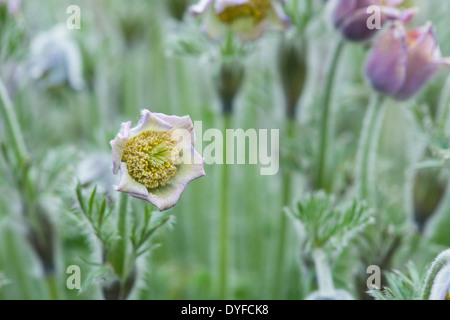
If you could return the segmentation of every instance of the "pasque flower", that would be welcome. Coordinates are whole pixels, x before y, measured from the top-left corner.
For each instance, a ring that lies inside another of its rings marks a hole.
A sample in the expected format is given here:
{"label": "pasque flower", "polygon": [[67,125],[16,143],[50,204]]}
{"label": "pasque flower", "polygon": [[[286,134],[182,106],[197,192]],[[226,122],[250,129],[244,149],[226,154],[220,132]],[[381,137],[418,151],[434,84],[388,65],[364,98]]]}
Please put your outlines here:
{"label": "pasque flower", "polygon": [[402,23],[396,23],[389,30],[380,37],[375,45],[366,65],[366,74],[371,84],[376,90],[400,100],[405,100],[409,98],[419,91],[434,74],[444,65],[450,65],[450,59],[443,58],[435,34],[434,29],[430,23],[418,28],[407,30]]}
{"label": "pasque flower", "polygon": [[84,86],[84,81],[82,75],[82,71],[83,67],[80,49],[74,39],[70,36],[69,31],[65,25],[57,25],[48,31],[40,33],[32,40],[31,47],[30,70],[31,77],[42,87],[46,89],[62,85],[67,82],[73,90],[82,90]]}
{"label": "pasque flower", "polygon": [[194,15],[205,15],[205,23],[204,25],[205,31],[211,38],[216,39],[222,35],[226,26],[228,26],[244,41],[250,41],[259,38],[269,26],[275,29],[285,29],[289,26],[290,22],[289,18],[283,12],[280,4],[284,0],[200,0],[197,4],[190,7],[189,12]]}
{"label": "pasque flower", "polygon": [[131,128],[131,122],[123,123],[120,131],[114,140],[110,142],[112,149],[113,173],[117,174],[120,168],[121,178],[116,190],[147,201],[153,204],[161,211],[169,209],[175,205],[189,182],[205,175],[203,158],[194,150],[195,139],[193,125],[189,116],[182,117],[165,115],[160,113],[153,113],[148,110],[143,110],[141,119],[136,127]]}
{"label": "pasque flower", "polygon": [[370,27],[368,23],[374,13],[370,10],[367,10],[372,6],[377,6],[379,16],[380,28],[385,25],[386,22],[392,20],[400,20],[405,21],[410,19],[415,11],[414,9],[411,9],[403,11],[397,8],[397,5],[401,4],[404,0],[337,0],[336,5],[334,8],[332,17],[334,26],[339,30],[346,39],[353,41],[362,41],[367,40],[375,35],[379,29]]}

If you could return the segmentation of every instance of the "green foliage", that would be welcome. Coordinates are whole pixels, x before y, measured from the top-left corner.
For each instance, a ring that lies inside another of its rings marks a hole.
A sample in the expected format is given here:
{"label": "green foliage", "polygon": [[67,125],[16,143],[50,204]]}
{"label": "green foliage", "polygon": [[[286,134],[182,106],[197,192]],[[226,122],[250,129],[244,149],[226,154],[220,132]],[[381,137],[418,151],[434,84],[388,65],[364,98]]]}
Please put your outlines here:
{"label": "green foliage", "polygon": [[425,278],[425,274],[419,271],[413,262],[409,262],[406,274],[397,270],[387,273],[386,276],[387,286],[382,290],[375,289],[369,291],[369,294],[378,300],[416,300],[420,299],[420,295],[422,290],[423,282]]}
{"label": "green foliage", "polygon": [[374,222],[371,211],[365,203],[361,203],[356,200],[339,205],[336,205],[334,198],[321,191],[314,194],[304,197],[304,199],[299,201],[293,211],[288,211],[292,217],[299,220],[307,236],[305,237],[307,242],[312,249],[316,248],[337,249],[341,250],[348,245],[349,241],[362,231],[370,224]]}

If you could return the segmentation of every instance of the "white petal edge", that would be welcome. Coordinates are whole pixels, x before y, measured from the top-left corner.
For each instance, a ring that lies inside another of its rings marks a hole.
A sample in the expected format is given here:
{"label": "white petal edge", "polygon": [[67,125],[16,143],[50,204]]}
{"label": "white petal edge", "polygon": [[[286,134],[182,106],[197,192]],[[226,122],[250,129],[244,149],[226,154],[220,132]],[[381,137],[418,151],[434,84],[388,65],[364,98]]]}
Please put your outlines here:
{"label": "white petal edge", "polygon": [[169,116],[164,114],[158,113],[154,113],[154,115],[161,119],[172,126],[171,130],[177,133],[176,136],[181,135],[182,131],[186,129],[185,134],[189,134],[191,137],[191,145],[195,144],[195,134],[193,122],[189,116],[181,116],[183,117],[175,116]]}
{"label": "white petal edge", "polygon": [[178,166],[176,175],[170,179],[164,187],[155,188],[148,191],[148,201],[156,206],[161,212],[175,206],[188,184],[192,181],[205,175],[204,166],[204,161],[196,151],[192,147],[192,151],[194,154],[194,158],[197,161],[201,161],[201,164],[182,164]]}
{"label": "white petal edge", "polygon": [[214,8],[216,13],[219,14],[222,12],[227,8],[232,6],[236,6],[245,4],[249,2],[249,0],[216,0],[215,3]]}
{"label": "white petal edge", "polygon": [[117,135],[115,139],[110,141],[110,145],[112,149],[113,172],[116,175],[119,169],[123,153],[123,151],[130,136],[131,121],[125,123],[123,123],[120,131]]}
{"label": "white petal edge", "polygon": [[119,185],[115,187],[115,190],[118,191],[130,194],[132,196],[142,199],[148,199],[148,191],[146,187],[142,184],[136,181],[130,176],[128,172],[126,163],[122,162],[120,165],[120,171],[121,175]]}
{"label": "white petal edge", "polygon": [[172,127],[171,125],[159,118],[153,113],[146,109],[141,111],[141,117],[139,121],[138,125],[130,130],[130,138],[132,138],[147,130],[160,131],[169,131]]}
{"label": "white petal edge", "polygon": [[210,5],[211,5],[212,1],[213,0],[200,0],[197,4],[193,5],[190,6],[188,10],[189,12],[190,13],[194,15],[199,15],[203,14]]}

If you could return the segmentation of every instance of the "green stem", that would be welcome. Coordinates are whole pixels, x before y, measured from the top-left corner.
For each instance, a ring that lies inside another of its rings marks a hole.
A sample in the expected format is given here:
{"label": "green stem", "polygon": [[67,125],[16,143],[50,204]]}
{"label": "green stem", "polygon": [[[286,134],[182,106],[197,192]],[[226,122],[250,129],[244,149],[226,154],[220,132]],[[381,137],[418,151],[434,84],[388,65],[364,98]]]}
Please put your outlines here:
{"label": "green stem", "polygon": [[125,261],[127,254],[127,216],[128,194],[122,192],[119,199],[118,220],[117,229],[119,238],[116,249],[116,259],[115,272],[122,280],[124,282],[126,277],[125,268]]}
{"label": "green stem", "polygon": [[325,253],[322,249],[315,249],[312,254],[315,265],[317,278],[319,289],[321,296],[326,297],[330,297],[334,295],[334,287],[331,270],[327,257]]}
{"label": "green stem", "polygon": [[367,200],[371,205],[375,204],[375,176],[377,148],[381,130],[381,124],[382,116],[381,107],[385,98],[382,95],[376,94],[373,98],[367,110],[363,124],[360,139],[358,150],[357,161],[358,194],[359,198]]}
{"label": "green stem", "polygon": [[[287,237],[287,232],[288,218],[283,212],[280,216],[281,218],[278,236],[279,236],[276,262],[274,278],[273,295],[274,298],[278,298],[281,290],[281,285],[284,283],[283,278],[283,268],[285,264],[285,257]],[[291,192],[292,177],[292,172],[287,169],[283,171],[282,180],[282,207],[289,205],[289,203]],[[287,119],[287,128],[286,137],[289,141],[294,137],[295,131],[295,119]]]}
{"label": "green stem", "polygon": [[14,150],[16,158],[18,162],[20,169],[28,160],[28,154],[27,150],[17,117],[13,106],[8,94],[7,90],[1,78],[0,79],[0,108],[9,137],[11,140],[11,144]]}
{"label": "green stem", "polygon": [[59,300],[59,291],[58,289],[56,276],[52,275],[50,276],[46,276],[45,279],[47,286],[49,294],[50,299],[53,300]]}
{"label": "green stem", "polygon": [[328,181],[326,181],[325,175],[327,170],[328,162],[330,130],[332,124],[331,101],[334,86],[334,82],[339,60],[345,43],[343,39],[340,39],[334,50],[328,72],[324,93],[323,109],[320,128],[320,140],[318,160],[318,167],[316,183],[316,189],[329,189]]}
{"label": "green stem", "polygon": [[[219,299],[223,300],[227,298],[227,294],[228,288],[227,289],[228,271],[228,236],[229,220],[228,216],[229,212],[229,167],[226,161],[226,154],[228,139],[226,139],[226,143],[224,144],[223,151],[222,180],[222,188],[220,208],[219,231]],[[230,127],[232,118],[231,114],[224,114],[224,132],[226,135],[226,129]]]}
{"label": "green stem", "polygon": [[434,282],[435,279],[438,273],[446,266],[450,264],[450,249],[449,249],[439,254],[439,255],[434,261],[431,266],[427,273],[424,285],[421,296],[422,301],[423,300],[428,300],[430,296]]}

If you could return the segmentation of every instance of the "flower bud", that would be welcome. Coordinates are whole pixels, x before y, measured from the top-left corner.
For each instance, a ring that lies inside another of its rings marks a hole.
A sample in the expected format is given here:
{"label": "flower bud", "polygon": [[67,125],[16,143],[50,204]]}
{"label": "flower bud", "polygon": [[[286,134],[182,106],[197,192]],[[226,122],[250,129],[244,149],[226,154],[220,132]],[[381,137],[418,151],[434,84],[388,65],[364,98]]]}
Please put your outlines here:
{"label": "flower bud", "polygon": [[378,39],[366,64],[365,72],[370,82],[374,88],[380,92],[393,97],[399,100],[404,100],[408,99],[418,92],[443,65],[450,65],[450,60],[442,57],[432,25],[429,23],[422,27],[408,30],[400,23],[396,23],[391,28]]}
{"label": "flower bud", "polygon": [[233,112],[233,105],[235,97],[240,89],[242,85],[244,76],[244,67],[240,63],[235,61],[236,62],[225,62],[222,64],[217,77],[216,84],[216,88],[221,102],[222,108],[222,112],[225,114],[229,114]]}
{"label": "flower bud", "polygon": [[396,8],[397,5],[403,2],[403,0],[338,0],[334,8],[332,16],[334,26],[340,31],[345,38],[351,41],[364,41],[369,39],[375,35],[388,21],[395,20],[408,21],[412,16],[415,10],[408,10],[402,11]]}
{"label": "flower bud", "polygon": [[175,20],[182,21],[189,4],[189,0],[167,0],[166,2],[168,11],[169,13]]}
{"label": "flower bud", "polygon": [[82,74],[82,60],[80,51],[78,45],[70,35],[65,25],[58,25],[48,31],[40,34],[34,38],[31,44],[31,52],[30,71],[31,77],[35,80],[38,85],[44,89],[51,89],[62,85],[67,84],[74,90],[82,90],[85,86]]}
{"label": "flower bud", "polygon": [[436,211],[444,197],[447,187],[447,181],[440,173],[441,169],[431,168],[429,169],[423,169],[417,172],[414,178],[413,203],[414,205],[414,216],[415,222],[419,231],[422,232],[426,226],[427,222],[433,215]]}
{"label": "flower bud", "polygon": [[306,47],[305,43],[301,38],[285,37],[280,44],[278,54],[278,68],[282,82],[286,105],[286,117],[293,120],[296,116],[296,106],[304,88],[307,75]]}

